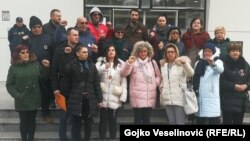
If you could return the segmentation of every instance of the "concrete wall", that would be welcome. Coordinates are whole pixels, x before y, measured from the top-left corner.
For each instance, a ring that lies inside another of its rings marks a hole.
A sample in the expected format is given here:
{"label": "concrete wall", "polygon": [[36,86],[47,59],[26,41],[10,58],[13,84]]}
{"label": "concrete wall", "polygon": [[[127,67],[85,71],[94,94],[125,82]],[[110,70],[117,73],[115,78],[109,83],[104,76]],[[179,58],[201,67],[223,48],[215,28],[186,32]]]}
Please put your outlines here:
{"label": "concrete wall", "polygon": [[0,81],[6,81],[7,74],[10,63],[10,53],[8,45],[7,35],[7,31],[15,24],[15,18],[19,16],[23,17],[24,21],[24,22],[28,27],[29,23],[29,18],[34,15],[40,18],[41,19],[43,24],[48,22],[50,17],[50,11],[53,9],[58,9],[60,10],[62,15],[62,19],[67,19],[68,21],[68,27],[70,26],[74,26],[76,22],[77,17],[82,16],[83,14],[83,0],[23,0],[25,1],[19,0],[1,0],[0,9],[1,15],[3,10],[4,11],[9,11],[10,13],[10,21],[2,21],[2,19],[0,19],[0,49],[1,47],[0,56]]}
{"label": "concrete wall", "polygon": [[208,0],[207,11],[207,29],[209,32],[211,37],[214,38],[214,31],[215,27],[220,26],[224,26],[226,29],[227,37],[231,39],[229,40],[236,41],[243,41],[243,55],[250,64],[250,54],[249,56],[250,48],[250,20],[249,16],[250,12],[249,4],[250,6],[250,1],[244,0],[236,0],[238,1],[232,0]]}

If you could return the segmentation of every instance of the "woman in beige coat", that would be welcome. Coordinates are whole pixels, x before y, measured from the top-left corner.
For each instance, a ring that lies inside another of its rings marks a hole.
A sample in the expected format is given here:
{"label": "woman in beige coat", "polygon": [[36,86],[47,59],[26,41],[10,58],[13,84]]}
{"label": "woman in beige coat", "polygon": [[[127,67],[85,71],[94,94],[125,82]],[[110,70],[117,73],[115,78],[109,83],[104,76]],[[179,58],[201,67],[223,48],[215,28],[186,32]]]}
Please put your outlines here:
{"label": "woman in beige coat", "polygon": [[181,125],[185,124],[185,113],[183,107],[183,93],[182,89],[186,87],[187,87],[187,77],[191,77],[194,73],[194,71],[191,66],[190,64],[190,60],[188,57],[184,56],[179,57],[178,47],[174,44],[170,43],[166,45],[166,46],[164,54],[164,59],[160,61],[161,66],[161,70],[162,80],[160,87],[161,92],[160,97],[161,104],[165,107],[167,115],[169,120],[169,124],[177,124]]}

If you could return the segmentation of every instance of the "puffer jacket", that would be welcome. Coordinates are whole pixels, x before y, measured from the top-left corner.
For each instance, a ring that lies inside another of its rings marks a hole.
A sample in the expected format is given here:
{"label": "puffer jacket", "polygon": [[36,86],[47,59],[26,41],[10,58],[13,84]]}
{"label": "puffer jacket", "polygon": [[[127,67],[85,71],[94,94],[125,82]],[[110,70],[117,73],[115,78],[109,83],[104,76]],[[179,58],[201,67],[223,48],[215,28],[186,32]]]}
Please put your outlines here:
{"label": "puffer jacket", "polygon": [[103,100],[102,101],[103,107],[114,109],[117,109],[122,106],[122,102],[126,102],[127,96],[127,78],[122,76],[121,76],[120,72],[122,64],[124,63],[123,61],[119,59],[119,63],[116,68],[114,68],[111,66],[107,69],[106,70],[105,65],[107,62],[105,57],[99,57],[97,61],[96,65],[100,79],[102,92],[103,96]]}
{"label": "puffer jacket", "polygon": [[95,95],[99,104],[102,100],[102,94],[100,84],[100,80],[98,76],[98,72],[95,65],[92,61],[88,60],[87,63],[89,68],[88,70],[84,69],[80,61],[76,59],[74,59],[71,63],[67,64],[65,71],[67,79],[69,84],[71,84],[71,88],[69,98],[67,105],[67,112],[72,115],[75,116],[83,116],[82,110],[83,98],[83,93],[87,93],[86,92],[90,95]]}
{"label": "puffer jacket", "polygon": [[[250,67],[246,60],[241,56],[240,57],[237,61],[231,59],[228,54],[224,59],[223,61],[225,70],[221,76],[220,83],[220,91],[221,101],[222,111],[238,113],[242,113],[244,108],[244,101],[248,92],[250,88]],[[249,87],[244,91],[240,92],[235,90],[235,85],[238,84],[245,84]]]}
{"label": "puffer jacket", "polygon": [[210,42],[214,44],[217,48],[219,48],[221,53],[220,54],[220,59],[222,59],[227,56],[228,52],[227,51],[228,42],[229,44],[230,40],[231,39],[227,38],[220,42],[217,41],[215,37],[214,39],[209,40],[208,42]]}
{"label": "puffer jacket", "polygon": [[143,64],[147,67],[149,76],[151,76],[151,81],[147,81],[144,74],[141,70],[139,66],[139,59],[137,59],[133,65],[126,63],[122,66],[121,73],[122,75],[126,76],[130,75],[130,84],[129,95],[131,107],[136,108],[145,108],[149,107],[153,108],[155,107],[156,99],[156,89],[160,84],[161,78],[160,71],[155,61],[150,58],[146,58],[143,62]]}
{"label": "puffer jacket", "polygon": [[129,40],[127,41],[129,41],[131,45],[134,45],[136,42],[141,41],[148,41],[149,39],[147,29],[145,25],[139,21],[135,24],[132,23],[132,21],[128,21],[123,24],[124,28],[124,38]]}
{"label": "puffer jacket", "polygon": [[[201,117],[217,117],[221,115],[220,95],[219,92],[220,82],[219,84],[220,79],[220,75],[224,70],[223,62],[219,59],[215,61],[215,65],[214,67],[210,66],[211,65],[206,66],[206,70],[204,76],[201,76],[200,79],[199,88],[198,93],[199,91],[198,102],[199,110],[196,114],[196,116]],[[220,52],[218,48],[216,48],[216,52],[212,57],[212,58],[219,57]],[[203,51],[202,49],[199,53],[199,56],[203,58]],[[197,60],[196,65],[198,62]]]}
{"label": "puffer jacket", "polygon": [[[183,97],[183,93],[182,89],[188,88],[187,87],[187,77],[191,77],[194,73],[194,71],[191,66],[190,64],[190,60],[188,57],[184,56],[177,58],[173,64],[172,65],[171,69],[168,69],[168,63],[166,63],[162,64],[161,69],[162,74],[161,75],[162,77],[162,81],[160,86],[161,92],[160,97],[160,101],[162,106],[170,105],[174,105],[183,106],[183,101],[184,101]],[[187,60],[187,62],[183,65],[181,64],[179,60],[183,58]]]}
{"label": "puffer jacket", "polygon": [[29,31],[29,29],[25,26],[27,25],[24,25],[20,27],[19,27],[15,24],[8,32],[8,36],[9,46],[11,47],[11,51],[13,52],[16,46],[22,42],[22,40],[23,36],[28,35]]}
{"label": "puffer jacket", "polygon": [[42,77],[49,74],[47,72],[46,74],[46,69],[42,68],[38,62],[37,63],[35,55],[31,54],[30,53],[30,57],[29,62],[25,63],[24,63],[19,60],[15,62],[12,61],[12,63],[9,69],[6,83],[6,87],[8,92],[15,100],[15,110],[18,111],[26,111],[35,110],[40,107],[41,101],[41,94],[39,84],[39,77]]}
{"label": "puffer jacket", "polygon": [[[90,22],[88,22],[88,27],[90,31],[91,35],[93,35],[95,39],[96,44],[99,40],[101,36],[105,35],[106,36],[106,40],[107,38],[108,30],[107,26],[101,23],[103,19],[103,15],[101,11],[98,7],[94,7],[90,10],[89,14],[90,20]],[[100,13],[101,17],[100,18],[99,24],[97,26],[93,24],[93,23],[91,19],[91,14],[93,13],[96,12]]]}

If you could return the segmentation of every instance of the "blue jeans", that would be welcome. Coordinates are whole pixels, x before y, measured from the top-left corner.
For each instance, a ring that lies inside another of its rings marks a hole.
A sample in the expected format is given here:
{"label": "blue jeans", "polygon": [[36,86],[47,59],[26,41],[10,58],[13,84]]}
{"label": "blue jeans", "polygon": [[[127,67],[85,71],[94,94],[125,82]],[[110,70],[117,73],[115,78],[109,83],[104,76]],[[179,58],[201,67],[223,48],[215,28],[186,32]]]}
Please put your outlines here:
{"label": "blue jeans", "polygon": [[59,122],[59,133],[60,141],[67,141],[67,124],[68,116],[69,116],[65,111],[61,110],[60,112],[60,116],[59,119],[60,117]]}

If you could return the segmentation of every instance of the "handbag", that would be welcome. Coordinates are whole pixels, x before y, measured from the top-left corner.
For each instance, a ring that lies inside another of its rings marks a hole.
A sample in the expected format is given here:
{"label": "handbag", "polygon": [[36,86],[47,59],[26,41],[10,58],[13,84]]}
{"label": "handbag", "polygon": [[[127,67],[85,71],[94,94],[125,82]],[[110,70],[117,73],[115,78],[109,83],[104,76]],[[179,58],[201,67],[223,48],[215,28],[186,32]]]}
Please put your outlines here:
{"label": "handbag", "polygon": [[250,113],[250,98],[249,93],[247,93],[245,98],[244,101],[245,102],[244,105],[244,112],[249,113]]}
{"label": "handbag", "polygon": [[183,94],[183,104],[184,110],[187,115],[193,114],[197,112],[198,112],[198,103],[196,95],[192,88],[182,88]]}

